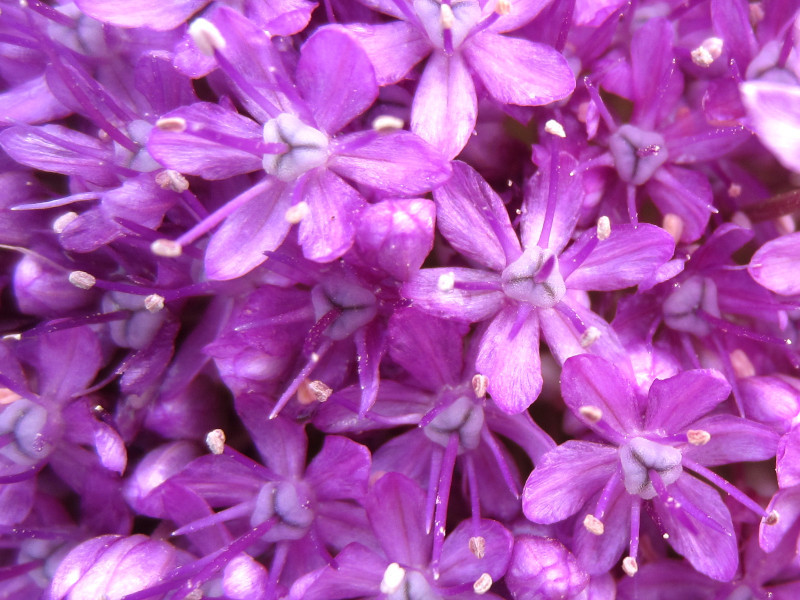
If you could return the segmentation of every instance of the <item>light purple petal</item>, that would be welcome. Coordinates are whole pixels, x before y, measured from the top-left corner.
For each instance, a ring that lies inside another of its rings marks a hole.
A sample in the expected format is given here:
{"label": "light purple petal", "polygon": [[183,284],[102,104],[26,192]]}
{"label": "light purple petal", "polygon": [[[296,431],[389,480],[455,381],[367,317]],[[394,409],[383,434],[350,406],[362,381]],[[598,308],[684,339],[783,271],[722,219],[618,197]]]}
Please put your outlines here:
{"label": "light purple petal", "polygon": [[[674,56],[672,43],[673,35],[673,25],[666,18],[650,18],[633,35],[630,50],[631,78],[633,89],[634,111],[633,122],[644,128],[654,128],[660,117],[672,108],[672,99],[676,97],[675,92],[681,93],[682,77],[673,60]],[[667,90],[664,89],[664,82],[668,82]]]}
{"label": "light purple petal", "polygon": [[494,99],[502,103],[526,106],[540,106],[565,98],[575,89],[575,77],[565,58],[552,47],[523,39],[504,36],[486,31],[476,35],[465,42],[463,50],[470,67],[474,70]]}
{"label": "light purple petal", "polygon": [[517,303],[506,307],[492,319],[482,337],[476,361],[476,370],[488,378],[488,391],[497,406],[507,413],[516,414],[528,408],[538,396],[542,387],[541,361],[539,355],[539,321],[535,311],[529,312]]}
{"label": "light purple petal", "polygon": [[47,85],[44,75],[33,78],[26,82],[12,87],[0,95],[0,122],[11,123],[21,122],[31,124],[42,123],[62,118],[71,114],[72,110],[64,106],[53,94]]}
{"label": "light purple petal", "polygon": [[100,21],[124,28],[146,27],[160,31],[171,30],[185,22],[189,17],[207,4],[210,0],[177,0],[163,3],[159,0],[76,0],[77,7],[87,15]]}
{"label": "light purple petal", "polygon": [[412,300],[414,306],[437,316],[469,322],[482,321],[495,315],[502,306],[505,296],[501,291],[486,290],[475,291],[458,289],[442,289],[440,281],[452,277],[458,282],[492,283],[497,285],[499,290],[499,276],[490,272],[464,268],[434,268],[420,270],[402,288],[402,295]]}
{"label": "light purple petal", "polygon": [[[499,522],[483,519],[476,528],[472,520],[463,521],[446,537],[443,545],[440,566],[440,586],[454,586],[475,581],[484,573],[488,573],[494,581],[498,580],[504,575],[510,561],[514,538]],[[469,539],[475,536],[483,537],[486,543],[484,557],[478,559],[470,550]]]}
{"label": "light purple petal", "polygon": [[396,131],[384,133],[367,132],[341,137],[335,142],[340,148],[334,147],[334,154],[329,161],[329,167],[342,176],[380,190],[399,195],[406,196],[426,193],[447,179],[451,173],[450,165],[440,152],[416,135],[406,131]]}
{"label": "light purple petal", "polygon": [[318,499],[323,501],[330,500],[349,499],[360,500],[366,493],[371,461],[370,452],[366,447],[346,438],[338,436],[327,436],[321,450],[310,463],[306,471],[306,481],[314,487]]}
{"label": "light purple petal", "polygon": [[371,106],[378,94],[378,86],[372,66],[367,56],[358,44],[346,34],[335,29],[321,29],[311,36],[302,47],[296,73],[297,84],[300,92],[309,105],[318,126],[329,135],[339,131],[353,119]]}
{"label": "light purple petal", "polygon": [[771,459],[776,455],[779,438],[778,434],[766,426],[733,415],[714,415],[694,422],[690,428],[708,432],[711,436],[710,441],[702,446],[687,445],[683,450],[685,456],[704,466],[713,466],[750,461],[759,461]]}
{"label": "light purple petal", "polygon": [[775,550],[787,534],[794,530],[796,535],[795,525],[800,515],[800,486],[794,486],[778,491],[766,509],[770,512],[774,510],[778,512],[780,518],[776,524],[768,525],[765,520],[761,520],[759,536],[760,545],[767,553]]}
{"label": "light purple petal", "polygon": [[290,224],[286,218],[286,211],[291,206],[292,187],[273,179],[269,178],[258,184],[258,189],[249,189],[243,193],[254,196],[229,216],[212,236],[206,250],[205,263],[206,274],[209,279],[226,280],[243,276],[262,263],[267,259],[265,252],[276,250],[284,240],[290,228]]}
{"label": "light purple petal", "polygon": [[776,470],[780,487],[800,486],[800,427],[796,427],[781,438],[777,453],[777,465]]}
{"label": "light purple petal", "polygon": [[751,125],[764,145],[773,152],[780,162],[789,169],[800,172],[800,111],[796,110],[800,102],[800,86],[764,81],[752,81],[741,84],[740,90],[751,121]]}
{"label": "light purple petal", "polygon": [[403,21],[394,21],[388,23],[348,25],[346,29],[361,45],[369,57],[373,65],[378,83],[382,86],[398,82],[404,78],[413,67],[431,52],[431,43],[421,28]]}
{"label": "light purple petal", "polygon": [[666,380],[655,380],[650,387],[644,426],[649,429],[662,429],[669,434],[680,430],[711,411],[730,394],[730,385],[722,374],[714,369],[685,371]]}
{"label": "light purple petal", "polygon": [[[599,536],[588,531],[579,515],[574,524],[574,538],[573,547],[579,562],[590,575],[601,575],[609,571],[616,564],[628,543],[630,538],[630,516],[633,497],[621,485],[616,488],[616,493],[612,498],[608,509],[602,520],[604,527],[604,533]],[[586,513],[591,513],[600,496],[599,492],[590,500]]]}
{"label": "light purple petal", "polygon": [[274,36],[289,36],[300,32],[306,27],[314,10],[318,7],[317,3],[306,0],[272,0],[268,2],[245,2],[245,15],[269,32]]}
{"label": "light purple petal", "polygon": [[[635,285],[650,275],[657,269],[673,257],[675,244],[671,235],[661,228],[648,224],[630,225],[626,224],[618,225],[614,224],[611,229],[611,234],[605,241],[600,241],[580,266],[568,276],[565,282],[568,287],[574,289],[601,291],[609,291],[621,289]],[[576,254],[583,243],[587,243],[589,238],[585,237],[562,255],[561,259],[565,265]]]}
{"label": "light purple petal", "polygon": [[477,99],[473,81],[464,61],[459,54],[448,57],[437,51],[431,55],[419,82],[412,106],[411,119],[411,130],[443,153],[446,158],[452,158],[459,154],[466,144],[474,130],[477,114]]}
{"label": "light purple petal", "polygon": [[800,265],[800,232],[781,236],[766,243],[754,254],[748,266],[748,271],[755,281],[770,290],[783,295],[793,295],[800,294],[800,277],[798,277],[798,265]]}
{"label": "light purple petal", "polygon": [[569,441],[544,455],[528,479],[524,488],[522,502],[523,512],[528,519],[536,523],[549,524],[561,521],[577,513],[593,495],[600,491],[617,469],[618,455],[617,448],[601,444],[578,441]]}
{"label": "light purple petal", "polygon": [[326,170],[318,170],[310,173],[303,182],[302,197],[308,204],[310,212],[301,222],[299,228],[299,240],[306,258],[319,262],[327,262],[340,257],[352,246],[360,212],[365,204],[363,197],[352,187],[344,182],[340,177]]}
{"label": "light purple petal", "polygon": [[506,208],[498,195],[474,169],[465,163],[453,162],[453,176],[443,185],[434,191],[434,197],[437,207],[437,224],[440,231],[452,246],[462,254],[481,265],[496,271],[502,271],[508,262],[517,258],[521,251],[518,239],[511,225]]}

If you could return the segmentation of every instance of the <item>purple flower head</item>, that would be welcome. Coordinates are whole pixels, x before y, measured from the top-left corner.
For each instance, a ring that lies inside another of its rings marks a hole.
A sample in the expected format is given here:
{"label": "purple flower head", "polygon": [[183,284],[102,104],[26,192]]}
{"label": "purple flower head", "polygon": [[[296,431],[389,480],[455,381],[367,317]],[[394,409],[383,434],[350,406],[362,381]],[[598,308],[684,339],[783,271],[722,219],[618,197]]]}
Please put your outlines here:
{"label": "purple flower head", "polygon": [[616,562],[629,541],[629,551],[622,568],[632,577],[637,571],[641,510],[644,500],[660,530],[668,536],[669,544],[699,571],[717,580],[728,581],[734,576],[738,563],[738,552],[730,513],[716,491],[686,471],[691,471],[716,485],[771,524],[777,522],[777,513],[769,513],[707,467],[731,462],[764,460],[773,456],[778,440],[770,429],[738,417],[720,413],[708,415],[730,394],[730,387],[721,375],[711,370],[686,371],[669,379],[653,381],[647,400],[637,394],[629,377],[600,356],[584,355],[567,360],[562,375],[562,392],[569,409],[606,442],[569,441],[545,455],[526,483],[522,509],[530,520],[540,523],[555,523],[586,510],[585,518],[575,521],[575,546],[578,557],[589,573],[602,573]]}

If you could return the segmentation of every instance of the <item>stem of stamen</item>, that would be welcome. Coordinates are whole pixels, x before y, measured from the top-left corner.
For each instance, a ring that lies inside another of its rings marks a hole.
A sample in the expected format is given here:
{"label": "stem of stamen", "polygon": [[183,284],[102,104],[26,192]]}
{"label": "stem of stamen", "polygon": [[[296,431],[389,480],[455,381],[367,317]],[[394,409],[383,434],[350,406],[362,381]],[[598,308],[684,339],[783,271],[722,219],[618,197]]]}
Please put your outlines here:
{"label": "stem of stamen", "polygon": [[602,490],[593,514],[600,522],[605,517],[611,503],[617,496],[622,479],[619,467],[606,484]]}
{"label": "stem of stamen", "polygon": [[629,553],[629,557],[635,561],[637,559],[640,536],[640,531],[641,509],[642,500],[639,496],[635,496],[631,505],[631,509],[630,513],[631,519],[630,536]]}
{"label": "stem of stamen", "polygon": [[333,342],[328,339],[324,339],[316,351],[312,353],[308,361],[278,400],[275,406],[269,415],[269,419],[273,419],[277,417],[280,412],[290,400],[302,383],[316,366],[319,361],[330,348]]}
{"label": "stem of stamen", "polygon": [[481,438],[487,445],[498,464],[501,474],[509,490],[516,499],[519,499],[519,491],[511,470],[497,442],[486,426],[481,431]]}
{"label": "stem of stamen", "polygon": [[618,126],[604,102],[597,89],[589,77],[584,77],[584,84],[588,91],[591,98],[595,104],[601,117],[611,132],[618,130]]}
{"label": "stem of stamen", "polygon": [[458,289],[466,291],[502,291],[501,283],[486,281],[487,282],[473,281],[453,281],[452,285],[452,289]]}
{"label": "stem of stamen", "polygon": [[194,533],[221,523],[235,519],[249,516],[253,511],[254,505],[254,501],[247,501],[196,520],[173,531],[170,535],[173,537]]}
{"label": "stem of stamen", "polygon": [[682,465],[700,475],[716,486],[724,491],[728,494],[735,500],[764,519],[771,519],[771,514],[729,482],[709,469],[684,456],[682,459]]}
{"label": "stem of stamen", "polygon": [[443,457],[442,468],[437,490],[436,508],[434,518],[434,535],[431,565],[434,579],[439,579],[439,566],[446,529],[446,520],[450,491],[459,442],[458,433],[452,433]]}
{"label": "stem of stamen", "polygon": [[426,534],[430,534],[433,524],[437,493],[437,485],[441,472],[444,453],[444,449],[437,444],[431,455],[430,468],[426,502],[425,518]]}
{"label": "stem of stamen", "polygon": [[466,453],[463,459],[465,464],[466,470],[467,482],[469,491],[471,510],[471,520],[473,531],[473,537],[478,536],[480,529],[480,521],[481,517],[478,484],[474,462],[471,453]]}
{"label": "stem of stamen", "polygon": [[541,232],[538,242],[539,248],[549,248],[550,238],[556,208],[558,191],[558,179],[560,171],[558,149],[560,145],[555,143],[551,149],[550,158],[549,172],[548,193],[546,209]]}

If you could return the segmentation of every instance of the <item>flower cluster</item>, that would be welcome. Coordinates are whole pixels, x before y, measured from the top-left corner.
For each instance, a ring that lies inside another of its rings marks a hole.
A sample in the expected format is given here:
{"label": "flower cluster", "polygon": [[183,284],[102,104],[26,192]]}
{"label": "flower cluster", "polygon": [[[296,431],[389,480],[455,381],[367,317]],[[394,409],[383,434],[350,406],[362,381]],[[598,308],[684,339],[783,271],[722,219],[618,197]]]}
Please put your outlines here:
{"label": "flower cluster", "polygon": [[800,231],[800,6],[790,0],[0,0],[0,286],[0,598],[7,600],[417,600],[495,598],[514,600],[796,600],[800,586]]}

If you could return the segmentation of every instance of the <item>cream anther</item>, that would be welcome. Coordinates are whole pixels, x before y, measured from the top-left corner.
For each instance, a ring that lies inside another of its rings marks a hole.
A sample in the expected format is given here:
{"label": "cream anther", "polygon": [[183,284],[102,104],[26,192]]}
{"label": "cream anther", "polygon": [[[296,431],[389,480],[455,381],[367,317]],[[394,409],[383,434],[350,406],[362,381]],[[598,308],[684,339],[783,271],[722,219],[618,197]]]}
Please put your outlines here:
{"label": "cream anther", "polygon": [[151,244],[151,252],[156,255],[167,258],[175,258],[182,255],[182,248],[180,244],[172,240],[164,239],[158,239]]}
{"label": "cream anther", "polygon": [[702,430],[687,430],[687,439],[690,444],[696,446],[702,446],[708,443],[711,439],[711,435],[708,431]]}
{"label": "cream anther", "polygon": [[731,364],[737,377],[742,378],[754,376],[756,372],[755,368],[748,356],[742,349],[735,349],[730,355]]}
{"label": "cream anther", "polygon": [[584,519],[583,524],[586,529],[591,533],[596,536],[600,536],[604,534],[604,526],[603,522],[598,519],[594,516],[588,513]]}
{"label": "cream anther", "polygon": [[316,380],[309,383],[308,387],[314,398],[318,402],[324,402],[328,400],[334,390],[321,381]]}
{"label": "cream anther", "polygon": [[684,220],[679,216],[672,213],[668,213],[664,215],[662,223],[662,228],[670,234],[676,242],[679,242],[682,236],[684,229]]}
{"label": "cream anther", "polygon": [[486,540],[481,536],[470,537],[468,544],[470,552],[475,556],[480,559],[484,558],[486,550]]}
{"label": "cream anther", "polygon": [[404,129],[405,124],[403,120],[397,117],[390,115],[381,115],[373,120],[372,125],[372,129],[380,133],[385,133]]}
{"label": "cream anther", "polygon": [[53,222],[52,227],[53,231],[57,234],[61,234],[65,230],[68,225],[74,221],[78,217],[77,213],[71,211],[66,213],[65,213],[59,217]]}
{"label": "cream anther", "polygon": [[442,28],[446,30],[451,30],[455,22],[455,18],[454,14],[450,5],[442,3],[440,10],[440,16]]}
{"label": "cream anther", "polygon": [[96,278],[87,272],[81,271],[74,271],[69,274],[68,279],[71,284],[76,287],[84,290],[88,290],[94,287],[96,283]]}
{"label": "cream anther", "polygon": [[286,210],[285,217],[286,221],[294,225],[298,224],[310,214],[310,208],[307,202],[301,200],[300,202]]}
{"label": "cream anther", "polygon": [[488,387],[488,377],[484,375],[480,374],[475,374],[472,379],[471,383],[474,391],[477,398],[481,399],[485,397]]}
{"label": "cream anther", "polygon": [[495,11],[498,15],[503,16],[510,14],[511,10],[511,0],[498,0],[497,5],[496,3]]}
{"label": "cream anther", "polygon": [[224,451],[226,439],[225,432],[221,429],[216,429],[209,432],[206,436],[205,442],[211,453],[215,455],[221,455]]}
{"label": "cream anther", "polygon": [[445,292],[451,291],[454,289],[455,281],[455,274],[453,271],[440,275],[437,282],[437,286],[440,292]]}
{"label": "cream anther", "polygon": [[405,577],[406,571],[397,563],[391,563],[385,570],[380,586],[380,593],[389,595],[397,592],[400,588]]}
{"label": "cream anther", "polygon": [[552,118],[545,123],[544,131],[548,133],[556,136],[562,138],[566,138],[566,133],[562,124]]}
{"label": "cream anther", "polygon": [[622,568],[626,575],[630,577],[635,576],[638,571],[638,564],[636,559],[632,557],[628,556],[623,559],[622,564]]}
{"label": "cream anther", "polygon": [[188,32],[199,49],[203,54],[213,57],[215,50],[224,50],[226,46],[226,41],[216,26],[206,19],[202,18],[198,18],[189,25]]}
{"label": "cream anther", "polygon": [[691,57],[694,64],[704,68],[710,67],[717,58],[721,55],[724,43],[722,39],[714,37],[710,37],[703,41],[699,47],[691,51]]}
{"label": "cream anther", "polygon": [[765,523],[768,525],[774,525],[778,523],[780,518],[779,514],[776,510],[772,510],[769,514],[765,519]]}
{"label": "cream anther", "polygon": [[599,241],[604,241],[610,237],[611,233],[611,226],[610,219],[604,215],[599,218],[597,222],[597,228],[596,233]]}
{"label": "cream anther", "polygon": [[165,117],[157,120],[155,125],[159,129],[163,131],[176,132],[180,133],[185,131],[187,127],[187,124],[185,119],[181,117]]}
{"label": "cream anther", "polygon": [[12,391],[7,388],[0,388],[0,405],[8,405],[22,398],[20,395]]}
{"label": "cream anther", "polygon": [[169,190],[179,193],[186,191],[189,188],[189,184],[186,178],[180,173],[171,169],[166,169],[156,175],[155,180],[156,182],[162,189]]}
{"label": "cream anther", "polygon": [[488,592],[491,587],[493,583],[491,576],[487,573],[483,573],[473,584],[473,589],[476,594],[482,595]]}
{"label": "cream anther", "polygon": [[582,333],[580,343],[582,348],[588,348],[594,344],[601,336],[602,334],[601,330],[594,326],[590,326]]}
{"label": "cream anther", "polygon": [[590,405],[580,406],[579,411],[580,415],[592,423],[597,423],[602,419],[603,413],[599,407]]}
{"label": "cream anther", "polygon": [[157,294],[151,294],[144,298],[144,306],[147,311],[152,313],[156,313],[164,309],[165,303],[165,298]]}

